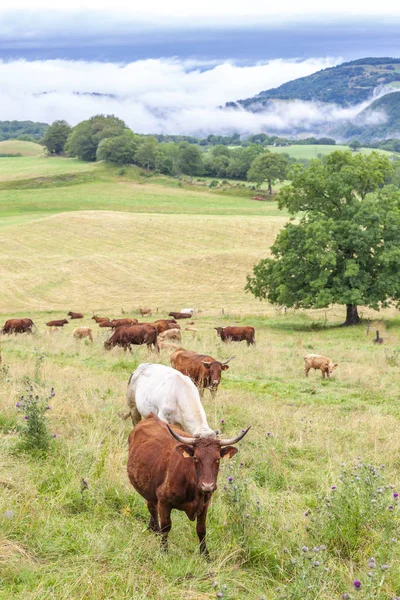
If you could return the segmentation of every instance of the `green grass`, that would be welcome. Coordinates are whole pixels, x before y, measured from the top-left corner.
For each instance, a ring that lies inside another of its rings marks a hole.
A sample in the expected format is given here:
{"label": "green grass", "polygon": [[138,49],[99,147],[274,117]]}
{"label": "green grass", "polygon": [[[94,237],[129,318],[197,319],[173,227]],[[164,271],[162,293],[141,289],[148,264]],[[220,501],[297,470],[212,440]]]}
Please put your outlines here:
{"label": "green grass", "polygon": [[[42,177],[50,178],[61,174],[86,172],[97,167],[96,163],[86,163],[77,159],[69,158],[39,156],[24,156],[22,157],[0,158],[0,182]],[[31,144],[31,142],[20,142],[24,144]],[[36,143],[31,145],[37,146]]]}
{"label": "green grass", "polygon": [[[33,142],[18,140],[6,140],[0,142],[0,154],[20,154],[24,157],[36,157],[42,155],[44,152],[44,148],[39,144]],[[3,162],[3,158],[0,164],[0,168],[8,170],[10,164],[12,164],[8,162],[5,166]]]}
{"label": "green grass", "polygon": [[[253,299],[243,291],[246,275],[256,260],[266,255],[270,244],[288,216],[278,213],[275,203],[256,202],[231,190],[229,194],[163,177],[146,178],[136,168],[119,177],[117,169],[80,163],[81,171],[70,170],[71,180],[47,170],[53,159],[32,161],[34,174],[13,182],[16,157],[0,189],[2,225],[0,314],[4,320],[13,316],[31,316],[37,327],[35,335],[1,336],[0,393],[0,600],[214,600],[220,591],[224,600],[335,600],[346,593],[364,600],[388,600],[400,595],[400,540],[400,510],[392,494],[400,488],[399,392],[400,360],[386,361],[400,346],[400,321],[396,309],[378,313],[361,308],[371,327],[338,328],[344,317],[343,306],[317,311],[283,311]],[[214,401],[206,390],[203,401],[209,424],[230,436],[251,424],[249,435],[238,445],[239,455],[222,466],[208,521],[208,544],[212,559],[209,564],[199,557],[195,527],[182,513],[173,512],[169,555],[160,553],[159,540],[146,530],[148,516],[144,500],[130,486],[126,473],[128,422],[120,420],[128,378],[139,362],[170,362],[166,349],[157,357],[138,347],[131,356],[118,349],[106,353],[102,344],[109,334],[91,321],[93,312],[111,317],[138,316],[138,306],[146,304],[160,318],[184,306],[193,306],[196,332],[182,330],[182,346],[223,359],[233,356]],[[20,451],[24,419],[14,404],[28,392],[47,399],[52,386],[56,392],[45,415],[51,433],[55,434],[48,458]],[[221,343],[213,328],[220,324],[250,324],[256,327],[256,347]],[[340,365],[328,381],[315,372],[304,378],[303,355],[312,352],[324,353]],[[65,315],[69,310],[84,311],[85,319],[69,323],[62,331],[48,332],[45,322]],[[93,327],[94,343],[73,340],[71,332],[79,324]],[[385,340],[384,348],[371,343],[376,328]],[[353,592],[352,580],[361,579],[362,591]],[[87,479],[90,488],[82,493],[81,478]],[[367,565],[371,556],[376,559],[376,570]]]}

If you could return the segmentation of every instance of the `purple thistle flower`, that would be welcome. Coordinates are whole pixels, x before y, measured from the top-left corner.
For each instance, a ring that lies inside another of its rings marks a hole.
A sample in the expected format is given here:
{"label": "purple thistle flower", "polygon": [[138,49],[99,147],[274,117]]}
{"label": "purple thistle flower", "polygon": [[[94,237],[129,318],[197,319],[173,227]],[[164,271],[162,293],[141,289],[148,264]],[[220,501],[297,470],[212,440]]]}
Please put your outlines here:
{"label": "purple thistle flower", "polygon": [[231,475],[229,478],[228,476],[228,482],[231,483],[232,483],[234,479]]}
{"label": "purple thistle flower", "polygon": [[52,407],[48,406],[44,409],[46,410],[50,410],[51,408]]}
{"label": "purple thistle flower", "polygon": [[361,583],[359,580],[354,580],[353,583],[354,588],[358,590],[359,589],[360,589],[362,584]]}
{"label": "purple thistle flower", "polygon": [[394,507],[391,505],[388,507],[389,512],[390,511],[392,511]]}
{"label": "purple thistle flower", "polygon": [[224,424],[225,422],[225,420],[223,419],[221,419],[221,424]]}
{"label": "purple thistle flower", "polygon": [[396,492],[393,494],[393,497],[396,499],[398,499],[399,494]]}
{"label": "purple thistle flower", "polygon": [[333,491],[336,490],[336,486],[334,485],[332,486],[331,487],[331,488]]}
{"label": "purple thistle flower", "polygon": [[57,438],[57,434],[55,432],[52,436],[53,438]]}
{"label": "purple thistle flower", "polygon": [[29,416],[25,415],[24,418],[24,420],[29,420]]}

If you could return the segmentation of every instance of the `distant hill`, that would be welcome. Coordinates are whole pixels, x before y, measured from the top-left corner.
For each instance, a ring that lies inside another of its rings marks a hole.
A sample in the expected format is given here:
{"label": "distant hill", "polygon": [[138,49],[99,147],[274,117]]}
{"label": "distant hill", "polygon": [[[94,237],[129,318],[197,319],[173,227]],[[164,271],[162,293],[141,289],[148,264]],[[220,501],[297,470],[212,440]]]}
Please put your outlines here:
{"label": "distant hill", "polygon": [[16,139],[22,136],[28,136],[36,140],[42,139],[48,126],[47,123],[27,121],[17,121],[0,121],[0,141],[11,139]]}
{"label": "distant hill", "polygon": [[334,103],[344,107],[358,104],[371,98],[375,89],[387,86],[400,87],[400,58],[365,58],[341,64],[335,67],[325,69],[311,75],[288,82],[276,88],[263,91],[253,97],[230,103],[226,106],[239,105],[251,111],[263,110],[271,100],[290,100],[296,99],[306,101],[317,101],[327,103]]}
{"label": "distant hill", "polygon": [[400,91],[386,94],[374,101],[365,109],[359,113],[355,122],[349,123],[339,128],[336,133],[340,136],[346,139],[356,138],[362,142],[384,139],[393,137],[400,138]]}
{"label": "distant hill", "polygon": [[8,155],[33,156],[38,156],[44,154],[44,150],[43,146],[33,142],[20,140],[6,140],[0,142],[0,156]]}

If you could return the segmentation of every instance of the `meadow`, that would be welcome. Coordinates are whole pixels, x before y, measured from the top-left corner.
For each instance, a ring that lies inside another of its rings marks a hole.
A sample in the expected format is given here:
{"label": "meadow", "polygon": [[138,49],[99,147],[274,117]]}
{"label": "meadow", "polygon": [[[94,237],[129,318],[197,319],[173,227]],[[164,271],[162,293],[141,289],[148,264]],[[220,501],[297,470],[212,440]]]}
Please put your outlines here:
{"label": "meadow", "polygon": [[[256,301],[242,290],[253,263],[263,257],[286,218],[272,202],[257,202],[235,190],[224,192],[160,177],[145,178],[137,169],[129,173],[83,163],[80,174],[66,161],[76,179],[66,181],[48,170],[48,160],[37,157],[34,176],[14,182],[14,168],[0,159],[3,182],[0,192],[2,292],[0,296],[1,321],[14,316],[31,316],[37,327],[35,335],[1,336],[0,393],[0,600],[122,600],[126,599],[209,600],[214,598],[264,600],[331,600],[343,597],[388,600],[400,595],[400,540],[398,494],[400,485],[399,438],[400,318],[394,308],[380,313],[362,308],[363,324],[349,329],[337,326],[344,320],[343,306],[319,311],[287,311]],[[206,390],[204,404],[210,426],[232,436],[252,425],[235,458],[223,464],[208,519],[209,564],[199,556],[195,527],[183,513],[173,512],[169,554],[161,553],[158,540],[146,530],[148,518],[145,502],[130,485],[126,473],[128,422],[121,420],[129,376],[140,362],[170,363],[167,350],[156,356],[138,347],[131,356],[118,348],[106,353],[102,344],[109,335],[91,320],[93,312],[111,317],[138,316],[139,305],[152,306],[158,319],[185,306],[194,307],[196,332],[183,331],[181,346],[225,359],[234,356],[214,401]],[[26,425],[23,414],[15,405],[28,393],[50,401],[46,417],[52,437],[49,455],[42,457],[20,450],[19,441]],[[213,328],[220,324],[252,324],[256,329],[256,347],[221,343]],[[328,355],[340,365],[330,380],[323,380],[318,372],[304,377],[303,356],[311,351]],[[84,311],[85,319],[69,323],[63,330],[50,333],[44,324],[51,318],[64,317],[69,310]],[[92,325],[95,342],[73,340],[71,333],[76,325]],[[377,328],[384,339],[383,347],[371,343]],[[361,581],[360,591],[352,584]]]}
{"label": "meadow", "polygon": [[[271,152],[275,152],[283,154],[287,154],[294,159],[298,160],[303,159],[308,159],[308,160],[316,158],[320,155],[324,156],[329,154],[333,151],[349,151],[349,146],[337,144],[333,146],[331,145],[316,145],[310,144],[308,145],[276,146],[269,146],[268,148]],[[362,148],[358,151],[363,154],[367,154],[371,153],[375,149],[367,148]],[[393,153],[383,150],[375,150],[388,156],[392,156]]]}

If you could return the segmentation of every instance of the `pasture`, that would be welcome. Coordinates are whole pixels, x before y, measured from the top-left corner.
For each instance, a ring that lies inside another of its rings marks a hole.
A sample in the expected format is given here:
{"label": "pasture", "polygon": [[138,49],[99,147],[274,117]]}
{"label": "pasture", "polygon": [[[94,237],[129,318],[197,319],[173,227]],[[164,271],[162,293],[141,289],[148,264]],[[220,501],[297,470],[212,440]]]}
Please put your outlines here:
{"label": "pasture", "polygon": [[[336,150],[341,151],[348,151],[350,150],[348,146],[339,144],[335,145],[314,145],[310,144],[310,145],[275,146],[269,146],[267,149],[271,151],[283,154],[287,154],[291,157],[297,160],[302,159],[308,159],[308,160],[316,158],[320,155],[327,155]],[[370,154],[374,149],[368,148],[362,148],[358,151],[363,154]],[[391,157],[393,153],[384,150],[374,150],[377,151]]]}
{"label": "pasture", "polygon": [[[138,173],[121,175],[100,165],[80,163],[89,180],[68,186],[56,179],[34,188],[22,179],[19,187],[0,190],[2,218],[0,267],[3,281],[0,303],[1,324],[12,316],[30,316],[38,327],[34,335],[1,336],[0,393],[0,600],[121,600],[125,599],[210,600],[214,598],[264,600],[334,600],[347,593],[352,598],[388,600],[400,595],[400,538],[397,494],[400,486],[399,388],[400,362],[395,351],[399,348],[400,322],[397,311],[361,311],[372,323],[344,329],[337,326],[344,318],[343,306],[319,311],[282,311],[253,299],[242,290],[253,263],[266,255],[275,235],[286,220],[273,202],[259,202],[169,180],[143,177]],[[173,511],[169,554],[161,553],[158,539],[146,529],[148,520],[146,504],[129,483],[126,472],[127,446],[130,424],[119,417],[125,410],[125,391],[130,374],[142,361],[169,364],[169,351],[151,355],[141,346],[131,355],[118,348],[106,353],[102,345],[110,334],[93,323],[92,313],[110,317],[137,316],[140,304],[153,307],[153,319],[192,305],[196,332],[186,331],[182,320],[182,347],[226,359],[233,356],[214,401],[206,390],[204,405],[210,426],[231,437],[251,424],[249,435],[238,444],[239,454],[222,466],[208,518],[209,563],[199,556],[195,527],[182,512]],[[28,392],[46,399],[54,387],[46,415],[53,438],[48,457],[39,457],[17,449],[25,417],[15,406]],[[248,347],[243,343],[222,344],[213,327],[238,324],[256,327],[256,347]],[[329,381],[313,370],[305,379],[303,355],[314,352],[325,354],[340,364]],[[51,319],[64,318],[69,310],[84,312],[86,318],[70,322],[62,331],[49,332],[44,324]],[[72,339],[72,329],[82,325],[93,327],[94,341]],[[37,158],[35,168],[38,177],[48,178],[47,161]],[[377,328],[384,339],[383,347],[371,343]],[[361,591],[354,590],[353,580],[361,580]],[[7,178],[13,180],[13,166]]]}
{"label": "pasture", "polygon": [[19,154],[24,157],[39,156],[44,154],[44,149],[41,145],[34,142],[18,140],[5,140],[0,142],[0,154]]}

